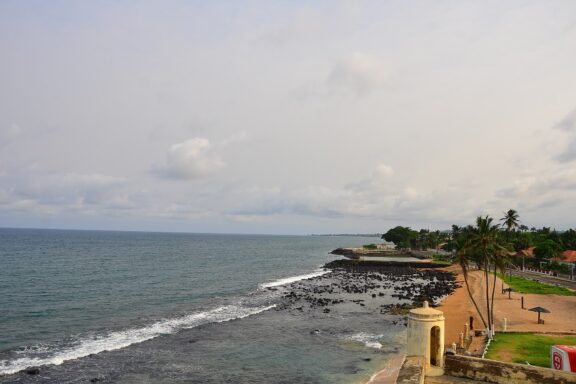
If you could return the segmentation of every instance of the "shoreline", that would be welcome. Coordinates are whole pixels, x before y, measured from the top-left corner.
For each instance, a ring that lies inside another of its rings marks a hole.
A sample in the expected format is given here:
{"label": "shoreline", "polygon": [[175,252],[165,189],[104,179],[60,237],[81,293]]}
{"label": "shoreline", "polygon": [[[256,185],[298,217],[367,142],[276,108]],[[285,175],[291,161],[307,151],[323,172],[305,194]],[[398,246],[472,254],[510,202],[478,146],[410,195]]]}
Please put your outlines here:
{"label": "shoreline", "polygon": [[[463,312],[463,305],[469,301],[462,277],[458,272],[459,268],[452,266],[447,266],[443,265],[437,268],[453,274],[457,284],[452,292],[442,298],[436,305],[436,309],[443,311],[446,320],[445,333],[445,343],[446,347],[450,346],[449,342],[454,336],[458,337],[460,332],[459,322],[462,313],[464,317],[469,312],[467,307]],[[398,374],[406,356],[400,356],[395,362],[398,364],[392,368],[388,366],[374,372],[370,379],[362,384],[395,384]],[[466,295],[463,298],[462,294]],[[426,266],[421,267],[426,268]]]}
{"label": "shoreline", "polygon": [[[278,311],[283,318],[287,315],[293,318],[309,318],[313,323],[304,327],[303,337],[307,338],[332,340],[332,347],[349,348],[355,360],[349,361],[347,366],[339,367],[344,372],[357,374],[355,381],[365,381],[375,370],[386,371],[390,378],[395,377],[404,357],[398,353],[402,350],[403,342],[390,336],[404,331],[402,313],[423,300],[436,300],[454,288],[453,276],[438,269],[431,269],[427,263],[417,263],[415,268],[409,263],[360,262],[346,259],[333,261],[323,265],[327,272],[317,276],[299,275],[267,282],[269,287],[259,287],[258,291],[278,291],[279,302],[271,313]],[[156,349],[165,342],[162,337],[156,337],[120,349],[109,350],[104,354],[90,355],[91,357],[69,359],[61,364],[33,364],[29,368],[6,375],[0,375],[0,382],[8,382],[12,379],[31,380],[39,372],[50,377],[63,378],[71,367],[82,367],[81,371],[94,378],[107,376],[100,364],[92,366],[92,359],[110,359],[111,354],[116,362],[120,356],[128,356],[135,351],[147,351],[152,344]],[[371,336],[386,332],[384,346],[374,350],[366,349],[367,342],[353,337],[366,331]],[[183,345],[188,350],[191,342],[179,332],[172,332],[170,336],[172,341]],[[185,332],[200,333],[211,324],[204,323]],[[349,325],[352,319],[357,326]],[[196,338],[190,337],[196,343]]]}
{"label": "shoreline", "polygon": [[[576,318],[576,296],[545,295],[514,293],[508,299],[508,294],[500,292],[497,287],[507,286],[506,282],[497,277],[496,284],[497,289],[494,302],[495,331],[508,333],[525,332],[543,334],[576,334],[576,324],[573,319]],[[443,269],[455,274],[456,281],[460,284],[454,291],[440,302],[437,308],[444,313],[445,321],[445,347],[450,348],[453,342],[457,342],[467,323],[473,318],[475,330],[483,330],[484,327],[468,294],[460,268],[456,264]],[[481,271],[475,270],[467,274],[471,292],[481,307],[483,306],[483,294],[486,285]],[[466,350],[472,356],[481,358],[486,347],[486,336],[474,336]],[[537,324],[535,314],[527,309],[533,306],[544,304],[553,313],[547,316],[545,324]],[[367,384],[390,384],[386,379],[386,370],[376,372]],[[525,302],[525,309],[521,309],[521,297]],[[493,285],[493,280],[490,275],[489,284]],[[506,330],[504,326],[504,319],[506,319]],[[383,379],[379,380],[380,372]]]}
{"label": "shoreline", "polygon": [[[412,304],[408,305],[404,304],[400,305],[397,304],[387,308],[388,313],[401,315],[411,308],[420,305],[421,301],[426,300],[430,301],[434,306],[438,305],[440,306],[456,293],[464,289],[458,276],[452,269],[442,264],[438,264],[428,261],[413,262],[397,261],[378,261],[349,259],[333,260],[323,267],[330,268],[342,269],[348,272],[353,271],[361,271],[365,273],[376,272],[380,270],[398,271],[402,270],[407,271],[412,270],[416,273],[423,273],[432,276],[436,274],[449,276],[453,279],[449,290],[442,292],[437,291],[437,295],[432,295],[435,297],[426,297],[415,295],[410,297]],[[364,384],[394,384],[405,359],[405,355],[399,355],[395,357],[384,361],[379,367],[375,369],[369,379],[360,382]],[[405,296],[402,298],[407,298],[410,296]]]}

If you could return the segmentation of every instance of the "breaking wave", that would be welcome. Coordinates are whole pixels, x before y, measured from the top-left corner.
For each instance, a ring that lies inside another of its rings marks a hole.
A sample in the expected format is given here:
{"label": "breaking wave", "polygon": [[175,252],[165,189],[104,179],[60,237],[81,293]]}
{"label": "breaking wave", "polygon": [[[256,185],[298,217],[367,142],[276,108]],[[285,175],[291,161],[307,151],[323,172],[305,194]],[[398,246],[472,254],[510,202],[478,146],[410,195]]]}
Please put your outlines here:
{"label": "breaking wave", "polygon": [[66,361],[80,358],[105,351],[111,351],[127,347],[131,345],[149,340],[164,334],[171,334],[181,329],[193,328],[208,323],[218,323],[247,317],[273,308],[277,305],[254,307],[245,307],[233,305],[228,305],[211,310],[192,314],[182,317],[163,320],[144,327],[111,332],[105,335],[83,338],[73,345],[61,349],[41,347],[41,348],[30,347],[22,352],[28,352],[34,355],[41,351],[43,356],[39,357],[28,356],[11,360],[0,360],[0,375],[12,374],[30,367],[46,365],[59,365]]}
{"label": "breaking wave", "polygon": [[298,281],[312,278],[321,276],[326,274],[330,272],[329,270],[320,269],[308,274],[293,276],[279,279],[271,282],[260,284],[260,288],[268,288],[286,285]]}
{"label": "breaking wave", "polygon": [[383,334],[372,334],[361,332],[347,337],[347,339],[353,341],[361,343],[370,348],[380,349],[383,347],[379,340],[383,337]]}

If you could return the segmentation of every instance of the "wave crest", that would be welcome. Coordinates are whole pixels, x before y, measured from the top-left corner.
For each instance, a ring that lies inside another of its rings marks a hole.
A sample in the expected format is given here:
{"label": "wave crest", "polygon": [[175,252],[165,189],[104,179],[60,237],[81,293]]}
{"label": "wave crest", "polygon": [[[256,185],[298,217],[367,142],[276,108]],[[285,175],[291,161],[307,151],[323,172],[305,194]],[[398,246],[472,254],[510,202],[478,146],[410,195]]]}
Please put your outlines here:
{"label": "wave crest", "polygon": [[289,284],[298,281],[312,278],[321,276],[326,274],[330,272],[329,270],[320,269],[308,274],[307,274],[288,277],[279,279],[271,282],[260,284],[260,288],[267,288],[281,286]]}
{"label": "wave crest", "polygon": [[46,365],[59,365],[67,361],[106,351],[116,350],[152,339],[161,335],[174,333],[180,329],[186,329],[209,323],[218,323],[246,317],[274,308],[276,305],[256,307],[247,307],[228,305],[208,311],[192,314],[179,318],[163,320],[145,327],[112,332],[104,335],[79,340],[77,344],[55,351],[51,355],[44,357],[24,357],[11,360],[0,360],[0,375],[12,374],[30,367]]}

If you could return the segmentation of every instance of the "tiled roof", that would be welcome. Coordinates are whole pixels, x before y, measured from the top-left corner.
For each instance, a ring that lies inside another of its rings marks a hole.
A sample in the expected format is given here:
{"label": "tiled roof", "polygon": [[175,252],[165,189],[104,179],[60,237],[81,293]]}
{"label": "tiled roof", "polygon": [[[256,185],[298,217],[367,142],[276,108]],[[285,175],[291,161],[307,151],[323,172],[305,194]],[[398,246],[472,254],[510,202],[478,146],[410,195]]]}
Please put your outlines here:
{"label": "tiled roof", "polygon": [[576,250],[567,250],[562,253],[562,261],[567,262],[576,262]]}
{"label": "tiled roof", "polygon": [[521,256],[528,257],[534,257],[534,253],[533,252],[535,247],[529,247],[529,248],[519,251],[516,254],[516,256],[523,257]]}

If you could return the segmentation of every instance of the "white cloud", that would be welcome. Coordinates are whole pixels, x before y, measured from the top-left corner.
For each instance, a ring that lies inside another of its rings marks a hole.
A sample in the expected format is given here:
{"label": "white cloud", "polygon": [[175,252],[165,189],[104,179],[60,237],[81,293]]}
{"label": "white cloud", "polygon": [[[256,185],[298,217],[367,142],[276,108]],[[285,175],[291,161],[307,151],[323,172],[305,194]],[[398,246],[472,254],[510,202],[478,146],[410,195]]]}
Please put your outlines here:
{"label": "white cloud", "polygon": [[576,211],[576,172],[568,167],[550,167],[545,172],[533,172],[535,176],[525,176],[514,180],[511,187],[499,189],[495,193],[495,199],[486,204],[495,210],[502,212],[511,207],[519,211],[523,222],[530,226],[534,225],[538,226],[543,225],[555,227],[559,229],[573,227],[573,221],[568,213]]}
{"label": "white cloud", "polygon": [[564,163],[570,162],[574,160],[576,160],[576,137],[570,140],[565,148],[560,154],[556,156],[556,158],[559,162]]}
{"label": "white cloud", "polygon": [[559,122],[554,126],[555,129],[559,129],[565,133],[565,136],[563,141],[567,142],[563,149],[559,154],[555,156],[555,160],[561,163],[567,163],[576,160],[576,109],[566,116]]}
{"label": "white cloud", "polygon": [[226,163],[216,157],[211,157],[210,153],[211,145],[208,139],[196,137],[171,146],[167,154],[165,164],[158,165],[153,168],[154,173],[162,177],[177,179],[187,180],[199,178],[211,175],[217,172],[226,166]]}
{"label": "white cloud", "polygon": [[556,124],[554,128],[559,129],[569,132],[576,132],[576,109],[564,117],[561,121]]}
{"label": "white cloud", "polygon": [[[90,227],[85,215],[100,215],[102,223],[114,216],[112,228],[243,232],[250,222],[250,232],[301,232],[305,226],[314,232],[379,230],[385,223],[399,221],[415,227],[427,222],[442,228],[444,221],[470,222],[478,209],[498,214],[514,203],[533,209],[534,226],[553,222],[573,226],[570,212],[576,199],[566,170],[576,159],[576,85],[573,74],[576,60],[574,19],[576,2],[510,2],[419,2],[346,2],[341,5],[318,2],[248,2],[233,6],[147,3],[137,6],[127,3],[69,9],[72,17],[55,24],[51,14],[42,9],[32,15],[26,5],[11,1],[0,13],[0,25],[6,37],[0,41],[4,59],[0,79],[0,225],[42,226],[44,213],[53,212],[54,226],[62,225],[57,212],[75,212],[64,225]],[[545,206],[547,201],[558,202],[555,217]],[[151,175],[195,183],[160,182]],[[9,217],[4,213],[11,208],[29,212]],[[547,178],[563,174],[565,186]],[[90,13],[90,22],[75,23],[85,16]]]}
{"label": "white cloud", "polygon": [[233,207],[229,212],[230,216],[255,217],[278,215],[294,215],[331,218],[361,218],[388,221],[395,220],[399,222],[416,221],[460,221],[472,212],[478,202],[466,196],[463,189],[457,188],[431,189],[420,191],[413,187],[406,185],[400,180],[393,177],[394,172],[391,166],[380,164],[370,173],[370,177],[339,187],[317,186],[289,189],[285,188],[261,189],[250,189],[239,195],[236,200],[242,201],[242,208]]}
{"label": "white cloud", "polygon": [[108,175],[98,174],[57,173],[48,171],[37,166],[23,169],[13,169],[0,176],[0,183],[4,188],[0,190],[0,209],[4,212],[20,212],[24,215],[45,215],[56,216],[71,212],[82,214],[91,214],[96,211],[102,212],[109,208],[119,209],[122,201],[125,205],[130,197],[125,192],[128,185],[125,179]]}
{"label": "white cloud", "polygon": [[337,62],[333,68],[328,78],[328,83],[332,85],[352,89],[353,92],[360,96],[366,95],[385,86],[389,75],[389,71],[385,64],[379,59],[376,56],[360,52],[356,52]]}
{"label": "white cloud", "polygon": [[21,127],[17,124],[13,123],[6,127],[0,130],[0,147],[7,145],[17,137],[21,135],[23,131]]}

